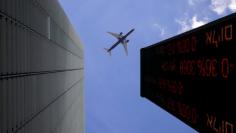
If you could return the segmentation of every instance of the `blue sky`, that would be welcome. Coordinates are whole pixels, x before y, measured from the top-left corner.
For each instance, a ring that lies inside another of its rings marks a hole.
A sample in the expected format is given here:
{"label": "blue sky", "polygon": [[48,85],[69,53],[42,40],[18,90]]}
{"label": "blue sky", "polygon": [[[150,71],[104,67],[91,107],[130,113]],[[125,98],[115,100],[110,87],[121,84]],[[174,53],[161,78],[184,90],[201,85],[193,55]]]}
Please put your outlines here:
{"label": "blue sky", "polygon": [[[86,133],[195,133],[196,131],[189,127],[179,120],[165,111],[144,98],[140,98],[140,48],[156,43],[207,23],[236,11],[236,0],[59,0],[67,15],[77,32],[84,46],[85,68],[85,74],[84,93],[85,99],[85,124]],[[128,37],[130,41],[128,47],[130,55],[126,56],[122,46],[118,46],[112,52],[112,56],[110,56],[104,51],[104,47],[109,48],[117,40],[105,32],[109,31],[118,33],[122,32],[127,33],[132,27],[136,30]]]}

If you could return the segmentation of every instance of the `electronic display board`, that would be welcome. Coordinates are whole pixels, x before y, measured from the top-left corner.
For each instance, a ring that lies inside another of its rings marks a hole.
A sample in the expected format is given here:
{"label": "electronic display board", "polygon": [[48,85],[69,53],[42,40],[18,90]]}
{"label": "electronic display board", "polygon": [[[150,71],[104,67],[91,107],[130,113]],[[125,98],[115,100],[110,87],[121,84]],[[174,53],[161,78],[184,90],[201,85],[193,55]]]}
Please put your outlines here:
{"label": "electronic display board", "polygon": [[174,37],[141,49],[141,96],[146,98],[161,107],[199,132],[208,133],[236,133],[236,105],[236,68],[236,14],[232,14],[227,16],[193,30],[184,33]]}

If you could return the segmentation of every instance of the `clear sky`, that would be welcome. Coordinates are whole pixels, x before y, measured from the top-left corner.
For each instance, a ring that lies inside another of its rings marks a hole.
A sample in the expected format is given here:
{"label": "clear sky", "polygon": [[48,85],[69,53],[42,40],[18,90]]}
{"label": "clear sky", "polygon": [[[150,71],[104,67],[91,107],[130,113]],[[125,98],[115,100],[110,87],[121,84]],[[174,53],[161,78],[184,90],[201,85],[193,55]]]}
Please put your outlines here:
{"label": "clear sky", "polygon": [[[84,46],[85,68],[85,81],[84,85],[85,107],[85,124],[86,133],[196,133],[196,131],[165,111],[144,98],[140,98],[140,48],[153,44],[207,23],[236,11],[236,0],[59,0],[61,4],[78,34]],[[120,33],[120,32],[127,33],[132,27],[136,30],[128,37],[130,41],[128,46],[129,54],[130,55],[126,56],[122,46],[117,46],[112,52],[112,56],[106,53],[104,47],[108,48],[118,40],[106,33],[108,31]]]}

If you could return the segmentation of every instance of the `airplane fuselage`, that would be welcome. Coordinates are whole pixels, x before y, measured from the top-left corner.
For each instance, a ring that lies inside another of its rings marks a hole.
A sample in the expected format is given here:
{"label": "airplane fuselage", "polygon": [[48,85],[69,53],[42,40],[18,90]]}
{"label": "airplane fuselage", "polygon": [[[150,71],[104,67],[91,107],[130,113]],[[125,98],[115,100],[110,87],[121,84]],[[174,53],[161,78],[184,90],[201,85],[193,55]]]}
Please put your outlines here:
{"label": "airplane fuselage", "polygon": [[127,39],[126,39],[128,35],[130,35],[134,30],[135,29],[131,29],[126,35],[122,36],[119,37],[117,42],[113,45],[107,50],[109,52],[117,46],[118,44],[127,42]]}

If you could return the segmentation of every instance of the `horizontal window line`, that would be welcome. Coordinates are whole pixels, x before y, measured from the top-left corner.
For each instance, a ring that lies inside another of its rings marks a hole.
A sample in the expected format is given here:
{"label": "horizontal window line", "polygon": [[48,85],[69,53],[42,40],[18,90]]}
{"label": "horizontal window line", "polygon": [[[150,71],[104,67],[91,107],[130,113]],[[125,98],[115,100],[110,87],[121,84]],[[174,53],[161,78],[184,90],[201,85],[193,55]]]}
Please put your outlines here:
{"label": "horizontal window line", "polygon": [[43,38],[50,41],[50,42],[58,47],[59,47],[64,50],[65,50],[75,56],[80,59],[82,59],[84,58],[79,55],[77,55],[77,54],[62,46],[55,41],[51,39],[49,39],[44,35],[35,30],[30,27],[26,25],[22,22],[20,20],[16,20],[18,19],[12,17],[1,11],[0,12],[0,17],[1,19],[4,18],[8,20],[9,18],[9,21],[16,24],[21,26],[25,29],[27,29],[27,30],[37,34],[38,35]]}
{"label": "horizontal window line", "polygon": [[33,116],[22,125],[13,132],[14,133],[16,133],[23,128],[28,124],[34,119],[38,116],[49,107],[54,103],[60,98],[63,96],[73,88],[75,87],[73,86],[76,86],[81,80],[82,82],[83,77],[81,78],[70,87],[66,90],[63,92],[53,100],[49,103],[43,108],[39,111]]}
{"label": "horizontal window line", "polygon": [[45,71],[31,72],[20,73],[14,74],[10,74],[0,75],[0,80],[12,78],[21,77],[31,76],[38,75],[48,74],[55,73],[63,72],[72,71],[76,71],[85,69],[83,68],[77,68],[75,69],[71,69],[57,70]]}

